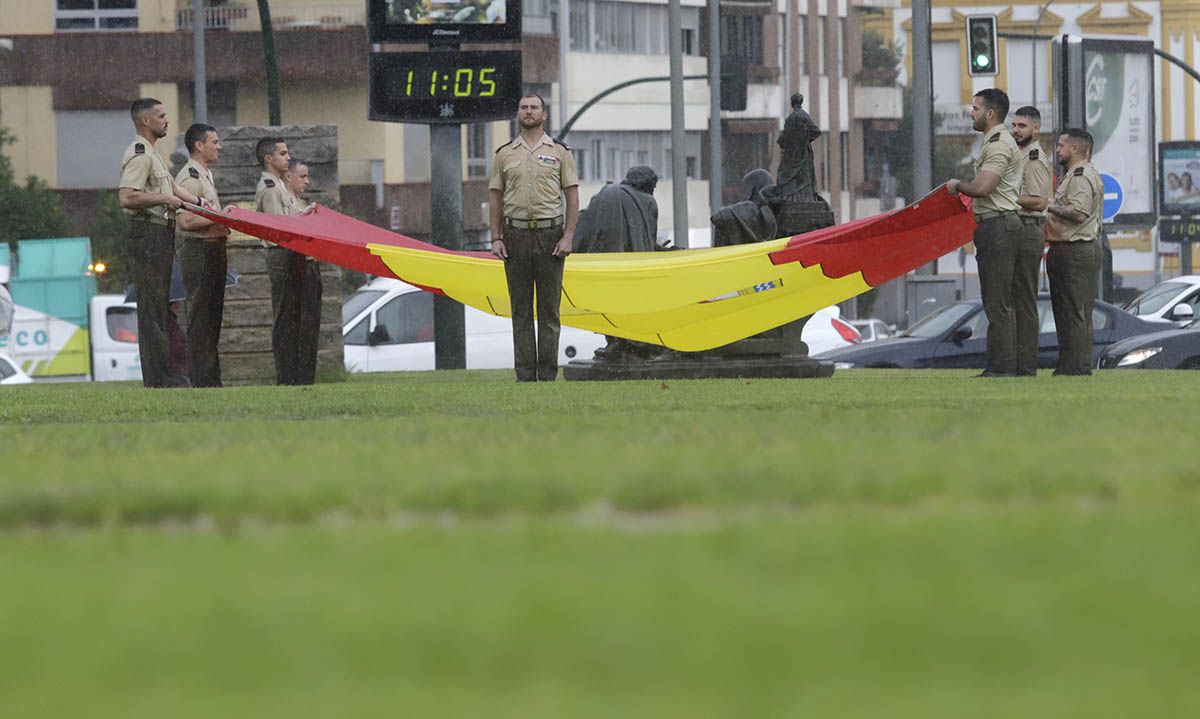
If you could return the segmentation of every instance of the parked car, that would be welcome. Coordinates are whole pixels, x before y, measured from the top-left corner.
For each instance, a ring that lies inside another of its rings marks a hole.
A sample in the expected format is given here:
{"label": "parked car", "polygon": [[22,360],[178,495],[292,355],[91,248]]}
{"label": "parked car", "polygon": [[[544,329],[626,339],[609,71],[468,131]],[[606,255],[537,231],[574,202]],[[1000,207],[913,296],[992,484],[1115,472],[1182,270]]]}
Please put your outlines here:
{"label": "parked car", "polygon": [[810,356],[840,348],[853,346],[862,341],[860,332],[848,321],[840,318],[840,309],[836,304],[822,309],[813,314],[802,330],[801,338],[808,347]]}
{"label": "parked car", "polygon": [[16,363],[12,358],[5,354],[0,353],[0,385],[8,385],[29,384],[34,382]]}
{"label": "parked car", "polygon": [[[980,300],[974,299],[949,305],[927,316],[897,337],[825,353],[818,358],[834,361],[838,368],[866,367],[885,368],[965,368],[984,369],[986,361],[986,341],[988,322]],[[1158,331],[1163,325],[1142,320],[1108,303],[1096,301],[1093,315],[1095,358],[1112,343],[1131,337]],[[1050,368],[1055,366],[1058,350],[1054,319],[1048,294],[1038,297],[1040,323],[1038,367]]]}
{"label": "parked car", "polygon": [[[351,295],[343,304],[344,363],[349,372],[405,371],[435,370],[434,350],[433,295],[401,281],[388,278],[375,278]],[[468,369],[487,369],[510,368],[514,367],[511,320],[486,313],[470,307],[465,307],[466,341],[466,365]],[[559,365],[576,358],[590,359],[597,348],[606,345],[603,335],[564,326],[561,331],[559,346]]]}
{"label": "parked car", "polygon": [[1164,281],[1143,292],[1124,307],[1126,311],[1147,321],[1185,323],[1200,314],[1200,275],[1186,275]]}
{"label": "parked car", "polygon": [[872,342],[894,336],[894,327],[890,326],[881,320],[872,318],[870,319],[853,320],[849,322],[859,331],[862,343]]}
{"label": "parked car", "polygon": [[1098,367],[1102,369],[1200,369],[1200,319],[1196,319],[1184,327],[1135,336],[1112,344],[1101,354]]}

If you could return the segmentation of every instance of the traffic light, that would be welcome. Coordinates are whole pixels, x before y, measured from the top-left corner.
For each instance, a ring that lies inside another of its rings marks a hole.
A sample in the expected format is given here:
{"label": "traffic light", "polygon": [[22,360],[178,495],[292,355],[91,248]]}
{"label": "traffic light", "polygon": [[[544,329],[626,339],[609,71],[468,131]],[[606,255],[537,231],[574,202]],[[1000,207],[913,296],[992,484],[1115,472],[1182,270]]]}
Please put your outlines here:
{"label": "traffic light", "polygon": [[992,15],[975,15],[966,17],[968,61],[968,71],[970,76],[994,76],[998,74],[998,63],[999,55],[998,51],[996,17]]}
{"label": "traffic light", "polygon": [[748,67],[746,61],[741,57],[722,56],[721,61],[720,96],[720,109],[724,111],[744,111],[747,106]]}

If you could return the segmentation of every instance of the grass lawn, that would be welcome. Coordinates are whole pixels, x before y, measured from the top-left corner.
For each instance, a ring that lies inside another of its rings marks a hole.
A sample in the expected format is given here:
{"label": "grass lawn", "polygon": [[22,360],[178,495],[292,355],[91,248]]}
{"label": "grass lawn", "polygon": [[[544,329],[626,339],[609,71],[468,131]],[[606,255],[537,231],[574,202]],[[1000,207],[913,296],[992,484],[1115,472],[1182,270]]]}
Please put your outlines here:
{"label": "grass lawn", "polygon": [[128,385],[41,385],[0,390],[0,717],[362,716],[637,717],[1178,717],[1199,715],[1200,607],[1200,465],[1194,440],[1200,384],[1197,373],[1110,372],[1087,378],[976,380],[967,372],[860,371],[824,380],[515,384],[507,371],[356,376],[348,384],[155,392]]}

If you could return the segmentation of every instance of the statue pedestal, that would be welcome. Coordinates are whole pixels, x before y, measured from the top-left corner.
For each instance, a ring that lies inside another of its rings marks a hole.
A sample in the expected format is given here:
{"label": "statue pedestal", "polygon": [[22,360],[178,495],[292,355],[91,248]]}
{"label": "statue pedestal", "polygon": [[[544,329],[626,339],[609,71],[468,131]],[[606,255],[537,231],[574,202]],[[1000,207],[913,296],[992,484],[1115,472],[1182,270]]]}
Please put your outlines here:
{"label": "statue pedestal", "polygon": [[822,201],[810,202],[784,202],[774,207],[778,229],[778,236],[783,237],[789,237],[834,225],[833,213],[829,205]]}
{"label": "statue pedestal", "polygon": [[601,381],[610,380],[740,378],[798,378],[831,377],[835,369],[832,362],[812,359],[806,355],[742,356],[720,356],[707,353],[669,353],[659,358],[648,360],[612,361],[574,360],[563,368],[563,378],[569,381]]}

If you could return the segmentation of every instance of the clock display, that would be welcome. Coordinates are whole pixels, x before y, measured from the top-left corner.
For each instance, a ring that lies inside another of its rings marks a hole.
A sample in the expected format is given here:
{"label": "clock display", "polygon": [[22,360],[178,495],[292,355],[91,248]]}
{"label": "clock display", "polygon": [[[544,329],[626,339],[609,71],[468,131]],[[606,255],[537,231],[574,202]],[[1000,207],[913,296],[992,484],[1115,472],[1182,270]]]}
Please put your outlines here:
{"label": "clock display", "polygon": [[376,53],[370,57],[370,119],[418,123],[452,123],[507,119],[513,117],[522,92],[520,51],[457,52],[438,51],[425,53]]}

